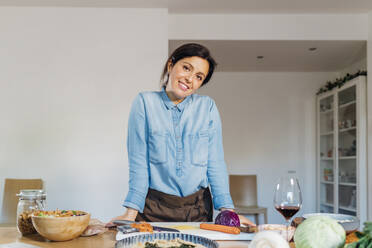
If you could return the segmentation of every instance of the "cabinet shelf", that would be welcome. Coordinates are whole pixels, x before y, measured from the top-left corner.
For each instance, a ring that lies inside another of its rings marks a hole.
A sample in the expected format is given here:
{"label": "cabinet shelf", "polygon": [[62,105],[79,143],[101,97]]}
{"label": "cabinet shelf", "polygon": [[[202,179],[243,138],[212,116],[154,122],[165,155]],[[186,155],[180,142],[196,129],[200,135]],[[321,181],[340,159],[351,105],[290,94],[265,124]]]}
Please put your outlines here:
{"label": "cabinet shelf", "polygon": [[333,209],[334,205],[330,203],[321,203],[321,205],[329,207],[332,207]]}
{"label": "cabinet shelf", "polygon": [[339,131],[340,133],[349,131],[353,130],[357,130],[356,129],[355,125],[354,127],[347,128],[343,129],[339,129]]}
{"label": "cabinet shelf", "polygon": [[327,109],[329,110],[321,111],[320,112],[321,114],[325,114],[333,112],[333,109]]}
{"label": "cabinet shelf", "polygon": [[356,156],[340,156],[339,159],[340,160],[356,159]]}
{"label": "cabinet shelf", "polygon": [[334,182],[332,181],[324,181],[324,180],[320,182],[323,184],[334,184]]}
{"label": "cabinet shelf", "polygon": [[339,210],[340,209],[352,212],[356,212],[357,210],[354,208],[342,206],[339,206]]}
{"label": "cabinet shelf", "polygon": [[333,160],[333,158],[332,157],[328,158],[330,157],[321,157],[320,160],[326,161]]}
{"label": "cabinet shelf", "polygon": [[[339,210],[340,209],[352,212],[356,212],[356,209],[351,207],[341,206],[339,206]],[[324,206],[331,207],[333,208],[334,206],[333,204],[329,203],[319,203]]]}
{"label": "cabinet shelf", "polygon": [[332,131],[328,132],[322,133],[319,135],[324,136],[333,135],[335,133]]}
{"label": "cabinet shelf", "polygon": [[341,105],[339,105],[339,109],[341,109],[347,107],[351,105],[356,104],[356,101],[355,100]]}
{"label": "cabinet shelf", "polygon": [[339,185],[346,186],[351,186],[356,187],[357,186],[356,183],[350,183],[344,182],[340,182]]}

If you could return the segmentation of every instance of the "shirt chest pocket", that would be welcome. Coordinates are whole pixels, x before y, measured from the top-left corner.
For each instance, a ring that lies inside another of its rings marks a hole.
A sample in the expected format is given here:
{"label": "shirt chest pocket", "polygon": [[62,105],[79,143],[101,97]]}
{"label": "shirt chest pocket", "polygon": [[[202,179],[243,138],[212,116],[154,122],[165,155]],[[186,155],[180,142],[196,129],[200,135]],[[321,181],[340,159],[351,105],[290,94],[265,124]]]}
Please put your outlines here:
{"label": "shirt chest pocket", "polygon": [[168,159],[167,158],[168,147],[167,145],[168,135],[165,133],[160,133],[154,132],[149,135],[148,147],[149,151],[149,159],[151,163],[158,164],[166,163]]}
{"label": "shirt chest pocket", "polygon": [[190,144],[191,158],[191,162],[193,165],[200,166],[207,166],[208,162],[208,155],[209,137],[208,130],[204,130],[206,131],[201,131],[197,134],[190,137]]}

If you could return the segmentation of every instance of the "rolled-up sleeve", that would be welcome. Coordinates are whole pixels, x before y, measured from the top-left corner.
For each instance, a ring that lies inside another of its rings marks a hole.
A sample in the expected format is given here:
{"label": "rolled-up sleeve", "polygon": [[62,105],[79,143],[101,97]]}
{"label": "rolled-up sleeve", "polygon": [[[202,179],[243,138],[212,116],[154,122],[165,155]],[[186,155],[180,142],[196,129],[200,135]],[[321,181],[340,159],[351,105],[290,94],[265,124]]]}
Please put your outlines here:
{"label": "rolled-up sleeve", "polygon": [[140,93],[134,101],[131,108],[128,125],[127,145],[129,165],[129,190],[125,200],[123,206],[132,208],[142,212],[144,207],[146,195],[147,195],[149,184],[148,159],[147,154],[147,128],[145,107],[142,95]]}
{"label": "rolled-up sleeve", "polygon": [[214,209],[227,208],[234,208],[234,207],[229,190],[229,186],[228,175],[226,165],[224,159],[223,145],[222,136],[222,130],[220,116],[216,105],[212,99],[211,102],[210,112],[209,133],[209,145],[208,166],[207,175],[209,184],[211,188],[213,199]]}

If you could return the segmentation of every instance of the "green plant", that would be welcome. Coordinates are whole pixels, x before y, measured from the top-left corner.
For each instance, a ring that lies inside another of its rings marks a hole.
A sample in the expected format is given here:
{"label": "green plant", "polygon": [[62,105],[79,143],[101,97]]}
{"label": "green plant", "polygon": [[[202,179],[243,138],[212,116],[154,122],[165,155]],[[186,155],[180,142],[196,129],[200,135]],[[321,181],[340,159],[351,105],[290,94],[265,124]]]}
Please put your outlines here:
{"label": "green plant", "polygon": [[356,234],[359,239],[358,241],[347,245],[346,248],[372,248],[372,222],[365,222],[364,224],[364,228],[362,233],[360,232],[356,232]]}

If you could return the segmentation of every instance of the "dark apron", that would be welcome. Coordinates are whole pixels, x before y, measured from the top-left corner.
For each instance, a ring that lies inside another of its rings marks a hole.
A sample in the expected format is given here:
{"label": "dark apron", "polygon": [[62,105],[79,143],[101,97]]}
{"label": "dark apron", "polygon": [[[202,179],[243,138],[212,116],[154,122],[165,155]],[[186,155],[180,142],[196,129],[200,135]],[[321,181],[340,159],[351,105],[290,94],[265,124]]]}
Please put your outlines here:
{"label": "dark apron", "polygon": [[143,213],[138,213],[136,221],[159,222],[211,222],[213,219],[213,207],[211,194],[208,188],[203,188],[198,191],[186,197],[181,197],[164,193],[150,188],[146,197]]}

